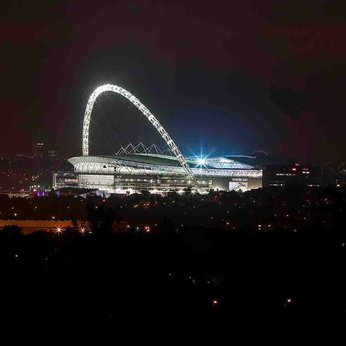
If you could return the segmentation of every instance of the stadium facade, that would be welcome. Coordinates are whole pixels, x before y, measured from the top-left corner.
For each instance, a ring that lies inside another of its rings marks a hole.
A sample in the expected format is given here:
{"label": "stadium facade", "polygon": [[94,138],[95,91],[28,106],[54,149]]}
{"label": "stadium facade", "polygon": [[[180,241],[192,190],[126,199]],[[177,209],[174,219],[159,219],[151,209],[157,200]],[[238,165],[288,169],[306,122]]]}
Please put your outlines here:
{"label": "stadium facade", "polygon": [[[249,161],[250,156],[239,156],[235,157],[227,156],[208,158],[197,157],[185,158],[167,132],[152,113],[134,96],[126,90],[116,85],[107,84],[97,88],[89,98],[84,117],[82,142],[83,148],[83,156],[73,157],[68,160],[74,167],[74,172],[58,172],[53,174],[53,185],[54,189],[69,188],[74,188],[104,191],[110,193],[133,193],[146,191],[154,193],[165,193],[172,191],[182,192],[187,189],[196,190],[203,193],[211,189],[218,190],[240,190],[244,191],[262,186],[262,170],[256,168],[250,164],[242,162],[243,157]],[[167,145],[167,150],[163,152],[154,145],[147,147],[141,143],[135,146],[131,144],[121,148],[114,156],[89,156],[89,138],[90,122],[93,106],[100,93],[111,91],[121,95],[126,98],[137,107],[158,132]]]}

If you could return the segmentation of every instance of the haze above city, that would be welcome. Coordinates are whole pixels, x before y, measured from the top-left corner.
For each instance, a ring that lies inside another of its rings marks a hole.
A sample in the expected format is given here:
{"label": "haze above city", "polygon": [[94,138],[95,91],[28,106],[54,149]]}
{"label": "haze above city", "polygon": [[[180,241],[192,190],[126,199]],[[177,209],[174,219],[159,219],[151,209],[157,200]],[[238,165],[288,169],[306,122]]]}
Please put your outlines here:
{"label": "haze above city", "polygon": [[[6,155],[31,151],[32,145],[37,140],[48,142],[66,156],[80,154],[82,120],[87,100],[91,92],[98,86],[108,82],[123,86],[139,98],[161,121],[186,155],[199,150],[213,150],[217,152],[246,153],[261,150],[303,161],[320,163],[345,157],[344,130],[346,120],[343,115],[346,104],[344,93],[346,72],[344,43],[346,6],[343,1],[308,0],[304,1],[216,1],[212,5],[198,1],[53,1],[5,1],[0,4],[1,81],[0,103],[2,114],[0,153]],[[121,106],[120,97],[110,96],[100,102],[108,102],[113,108],[104,106],[101,110],[106,117],[117,122],[114,126],[120,143],[124,144],[130,135],[119,129],[134,129],[128,118],[138,117],[138,127],[145,122],[132,107]],[[132,140],[146,139],[146,134],[142,133]]]}

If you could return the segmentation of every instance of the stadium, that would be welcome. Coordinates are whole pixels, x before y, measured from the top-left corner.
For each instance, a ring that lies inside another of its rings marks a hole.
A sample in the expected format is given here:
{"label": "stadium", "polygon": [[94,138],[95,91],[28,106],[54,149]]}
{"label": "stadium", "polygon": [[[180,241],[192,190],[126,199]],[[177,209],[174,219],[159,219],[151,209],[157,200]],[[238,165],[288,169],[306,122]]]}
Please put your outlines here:
{"label": "stadium", "polygon": [[[146,191],[152,193],[166,193],[171,191],[182,192],[189,190],[204,193],[210,190],[238,190],[245,191],[262,186],[262,171],[249,163],[255,157],[247,156],[197,157],[191,157],[185,158],[173,140],[157,119],[136,97],[126,90],[116,85],[107,84],[97,88],[89,98],[84,117],[82,138],[83,156],[73,157],[68,160],[74,167],[74,172],[58,172],[53,174],[53,188],[57,189],[66,188],[74,188],[103,191],[109,193],[136,193]],[[167,145],[167,149],[162,151],[156,145],[146,146],[142,143],[135,145],[130,144],[120,148],[113,156],[89,156],[89,135],[92,110],[98,96],[103,93],[110,91],[119,94],[135,105],[158,132]]]}

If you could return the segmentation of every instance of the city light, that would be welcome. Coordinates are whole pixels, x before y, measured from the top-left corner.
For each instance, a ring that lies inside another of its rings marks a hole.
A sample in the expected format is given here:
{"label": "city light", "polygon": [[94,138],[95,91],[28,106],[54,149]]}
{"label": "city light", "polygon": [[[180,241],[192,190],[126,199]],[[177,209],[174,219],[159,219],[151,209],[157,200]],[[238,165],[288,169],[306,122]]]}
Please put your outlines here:
{"label": "city light", "polygon": [[289,297],[287,298],[286,299],[284,305],[286,307],[287,307],[293,304],[293,298]]}
{"label": "city light", "polygon": [[219,305],[219,301],[217,299],[213,299],[215,300],[212,300],[212,306],[215,307]]}
{"label": "city light", "polygon": [[197,164],[198,166],[202,166],[206,164],[206,159],[204,158],[198,158],[197,160]]}

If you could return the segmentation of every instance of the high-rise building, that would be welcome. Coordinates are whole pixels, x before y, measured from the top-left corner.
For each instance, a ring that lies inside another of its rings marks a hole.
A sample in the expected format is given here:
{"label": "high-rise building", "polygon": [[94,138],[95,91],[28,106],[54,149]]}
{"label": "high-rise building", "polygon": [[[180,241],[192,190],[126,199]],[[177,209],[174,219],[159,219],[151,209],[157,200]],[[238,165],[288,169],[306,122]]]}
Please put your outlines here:
{"label": "high-rise building", "polygon": [[33,153],[34,151],[34,157],[39,158],[41,158],[45,156],[44,153],[45,155],[45,146],[43,142],[38,142],[34,144],[34,148]]}
{"label": "high-rise building", "polygon": [[47,152],[47,156],[50,157],[57,157],[57,150],[53,149],[48,149]]}

